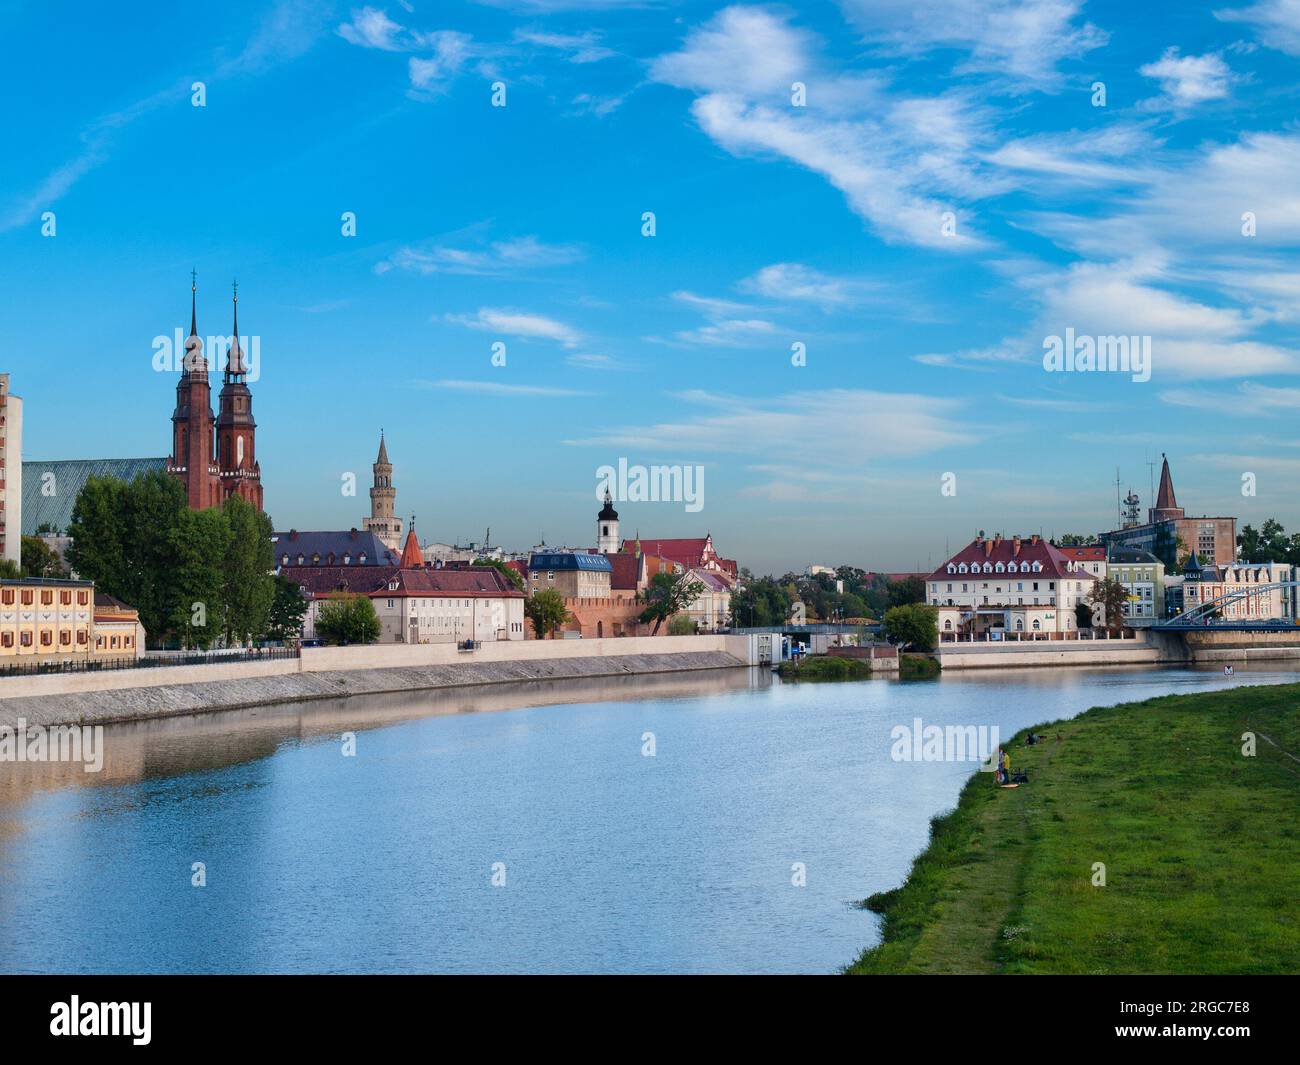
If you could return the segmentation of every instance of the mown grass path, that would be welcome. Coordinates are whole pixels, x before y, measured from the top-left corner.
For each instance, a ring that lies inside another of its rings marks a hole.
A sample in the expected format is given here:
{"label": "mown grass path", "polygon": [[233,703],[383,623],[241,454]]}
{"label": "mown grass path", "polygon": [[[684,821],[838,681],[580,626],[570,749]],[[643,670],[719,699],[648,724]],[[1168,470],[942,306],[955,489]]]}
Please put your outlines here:
{"label": "mown grass path", "polygon": [[[932,838],[903,887],[871,900],[885,913],[884,943],[861,956],[849,972],[984,973],[1251,973],[1300,971],[1300,782],[1292,754],[1300,749],[1300,686],[1288,685],[1165,697],[1090,711],[1071,720],[1034,727],[1047,741],[1025,749],[1021,733],[1011,741],[1015,766],[1028,768],[1030,784],[1014,790],[997,789],[988,774],[977,774],[966,786],[955,811],[935,822]],[[1245,732],[1255,733],[1255,755],[1242,755]],[[1095,886],[1099,863],[1104,866],[1105,886]]]}

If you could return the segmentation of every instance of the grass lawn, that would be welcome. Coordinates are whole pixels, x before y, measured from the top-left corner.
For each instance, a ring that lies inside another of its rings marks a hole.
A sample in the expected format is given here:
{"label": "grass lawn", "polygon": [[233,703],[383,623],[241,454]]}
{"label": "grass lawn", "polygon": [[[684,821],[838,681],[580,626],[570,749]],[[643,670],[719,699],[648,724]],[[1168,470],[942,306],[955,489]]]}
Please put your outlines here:
{"label": "grass lawn", "polygon": [[[1166,697],[1089,711],[1069,721],[1033,727],[1047,740],[1025,749],[1021,732],[1010,742],[1014,767],[1028,769],[1029,783],[1011,791],[995,787],[990,774],[976,774],[963,790],[956,810],[933,823],[932,839],[902,888],[870,898],[866,904],[884,915],[884,941],[847,969],[852,973],[1300,973],[1300,760],[1300,726],[1300,684]],[[1243,732],[1257,735],[1255,757],[1242,756]],[[1094,863],[1105,863],[1105,886],[1093,886]]]}

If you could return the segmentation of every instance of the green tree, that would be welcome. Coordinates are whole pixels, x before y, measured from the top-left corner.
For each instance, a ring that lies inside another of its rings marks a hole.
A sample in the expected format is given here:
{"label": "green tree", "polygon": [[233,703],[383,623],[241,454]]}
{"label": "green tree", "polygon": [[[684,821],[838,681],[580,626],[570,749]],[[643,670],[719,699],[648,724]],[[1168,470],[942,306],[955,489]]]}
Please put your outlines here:
{"label": "green tree", "polygon": [[748,579],[733,593],[731,601],[732,622],[735,627],[767,627],[783,624],[790,615],[792,601],[787,591],[770,577]]}
{"label": "green tree", "polygon": [[21,567],[24,574],[29,577],[48,578],[65,577],[67,572],[59,556],[39,536],[23,536],[21,543]]}
{"label": "green tree", "polygon": [[532,623],[537,639],[545,639],[560,628],[569,617],[569,613],[559,592],[552,588],[544,588],[525,599],[525,614]]}
{"label": "green tree", "polygon": [[183,510],[170,535],[171,559],[169,596],[171,605],[169,630],[177,636],[184,647],[210,648],[220,634],[223,609],[224,576],[222,562],[229,547],[230,531],[222,511],[215,507],[200,511]]}
{"label": "green tree", "polygon": [[[175,553],[183,515],[189,513],[184,488],[176,478],[159,469],[139,476],[129,484],[113,478],[91,477],[77,497],[67,535],[73,538],[66,560],[81,577],[94,581],[99,589],[136,607],[151,643],[159,645],[171,635],[180,637],[182,629],[177,627],[181,600],[192,592],[181,588]],[[213,607],[220,603],[219,597],[211,600]]]}
{"label": "green tree", "polygon": [[18,579],[22,577],[22,573],[18,564],[9,559],[0,559],[0,578],[5,579]]}
{"label": "green tree", "polygon": [[1096,581],[1086,600],[1101,609],[1092,611],[1094,618],[1102,623],[1098,627],[1103,627],[1112,632],[1120,631],[1124,624],[1124,609],[1128,602],[1129,593],[1123,584],[1111,577]]}
{"label": "green tree", "polygon": [[687,608],[698,599],[703,590],[703,585],[688,575],[677,575],[661,571],[654,576],[642,595],[642,600],[646,605],[638,619],[643,623],[655,622],[650,635],[656,635],[663,623]]}
{"label": "green tree", "polygon": [[283,576],[275,575],[273,579],[273,597],[265,628],[265,634],[269,639],[281,641],[289,640],[301,634],[304,620],[308,609],[308,603],[299,585]]}
{"label": "green tree", "polygon": [[938,610],[931,606],[917,603],[892,607],[885,612],[883,623],[883,632],[892,642],[922,650],[928,650],[934,647],[938,640],[937,626]]}
{"label": "green tree", "polygon": [[899,606],[917,603],[925,603],[926,589],[925,581],[921,577],[912,576],[899,581],[891,581],[888,586],[888,600],[890,606]]}
{"label": "green tree", "polygon": [[382,626],[369,598],[363,595],[352,593],[335,593],[322,603],[316,619],[315,631],[325,642],[333,644],[368,644],[376,642],[381,636]]}
{"label": "green tree", "polygon": [[505,561],[493,559],[477,559],[471,565],[476,566],[483,566],[493,568],[501,572],[517,591],[524,591],[524,578],[517,570],[511,567]]}
{"label": "green tree", "polygon": [[679,614],[670,619],[668,627],[668,635],[693,635],[696,631],[696,624],[689,616]]}
{"label": "green tree", "polygon": [[[127,564],[125,557],[124,535],[125,499],[128,483],[112,477],[92,476],[86,482],[77,497],[68,531],[72,541],[66,552],[67,562],[82,578],[94,581],[102,590],[126,601]],[[156,619],[148,619],[142,614],[141,619],[151,637],[155,635]]]}
{"label": "green tree", "polygon": [[223,563],[222,625],[227,644],[244,643],[264,632],[276,591],[274,575],[274,554],[271,539],[273,532],[271,519],[241,497],[232,494],[225,501],[221,512],[230,532]]}

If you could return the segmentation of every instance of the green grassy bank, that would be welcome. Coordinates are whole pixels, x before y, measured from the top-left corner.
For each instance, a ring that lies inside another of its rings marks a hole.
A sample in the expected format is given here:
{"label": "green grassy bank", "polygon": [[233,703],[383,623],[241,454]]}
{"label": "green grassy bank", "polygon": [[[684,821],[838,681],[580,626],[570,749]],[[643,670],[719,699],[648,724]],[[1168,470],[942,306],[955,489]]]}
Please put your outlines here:
{"label": "green grassy bank", "polygon": [[784,679],[806,681],[835,681],[865,679],[870,679],[872,675],[869,663],[862,660],[828,656],[806,656],[800,661],[789,661],[781,663],[778,667],[778,674]]}
{"label": "green grassy bank", "polygon": [[[848,967],[850,973],[1300,973],[1300,764],[1283,752],[1300,757],[1300,684],[1167,697],[1091,710],[1072,720],[1034,727],[1047,741],[1025,749],[1021,733],[1010,742],[1014,767],[1028,769],[1029,783],[1013,790],[998,789],[989,774],[977,774],[967,783],[954,812],[933,822],[932,839],[900,889],[871,897],[865,905],[884,914],[883,942]],[[1243,732],[1257,736],[1255,757],[1243,757]],[[1105,863],[1105,886],[1094,886],[1094,863]]]}

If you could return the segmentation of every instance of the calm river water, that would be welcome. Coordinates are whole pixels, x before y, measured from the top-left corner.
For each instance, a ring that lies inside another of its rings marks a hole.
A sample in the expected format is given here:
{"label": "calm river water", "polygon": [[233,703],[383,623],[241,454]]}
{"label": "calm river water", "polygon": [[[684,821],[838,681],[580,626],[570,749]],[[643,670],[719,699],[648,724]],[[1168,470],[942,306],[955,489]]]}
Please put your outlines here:
{"label": "calm river water", "polygon": [[[0,764],[0,972],[833,972],[878,940],[877,918],[852,904],[872,892],[898,886],[927,837],[929,819],[952,806],[974,763],[892,762],[890,731],[897,724],[997,725],[1003,734],[1099,705],[1193,690],[1300,681],[1296,671],[1205,672],[1132,668],[951,674],[937,681],[783,685],[759,670],[536,684],[275,707],[107,728],[105,770],[93,775],[71,766]],[[195,862],[205,863],[206,887],[191,886]],[[355,757],[342,755],[343,733],[355,732]]]}

